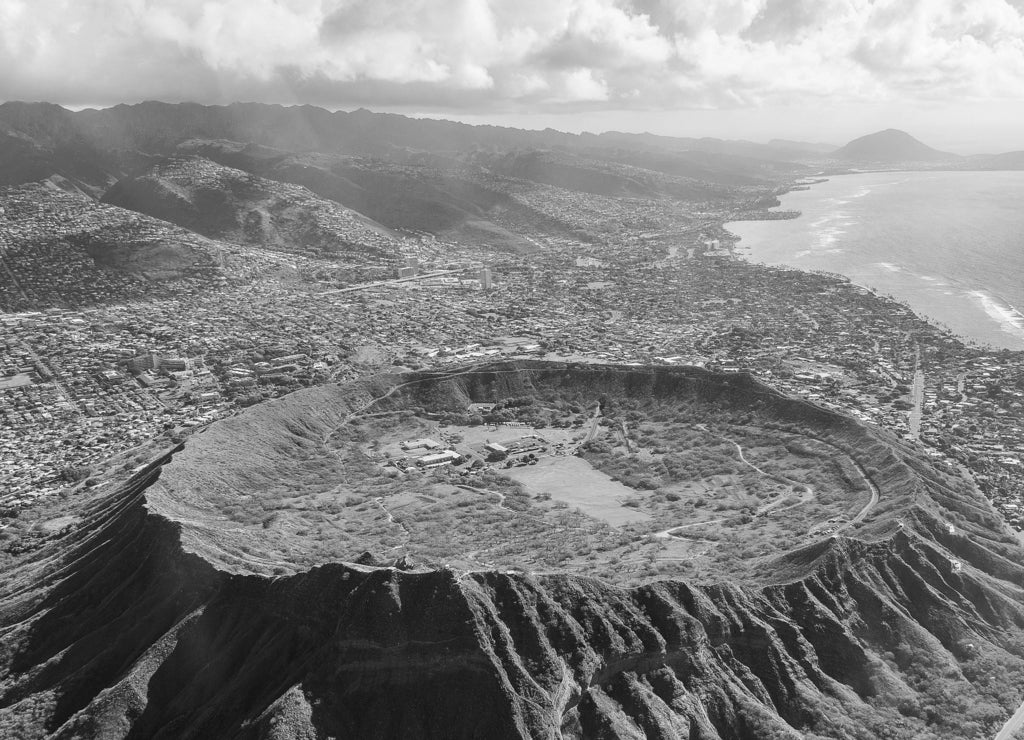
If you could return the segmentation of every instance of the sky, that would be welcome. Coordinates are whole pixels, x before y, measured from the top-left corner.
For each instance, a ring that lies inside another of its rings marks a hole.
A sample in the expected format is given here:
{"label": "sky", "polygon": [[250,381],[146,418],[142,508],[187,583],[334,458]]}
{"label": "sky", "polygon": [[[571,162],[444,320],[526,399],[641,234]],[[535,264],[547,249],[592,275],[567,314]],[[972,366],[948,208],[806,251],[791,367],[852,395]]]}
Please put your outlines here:
{"label": "sky", "polygon": [[152,99],[209,103],[241,101],[318,105],[343,111],[358,108],[530,128],[642,131],[671,135],[753,139],[783,138],[839,144],[885,127],[903,128],[932,146],[963,153],[1024,148],[1024,0],[0,0],[0,100],[44,100],[79,109]]}

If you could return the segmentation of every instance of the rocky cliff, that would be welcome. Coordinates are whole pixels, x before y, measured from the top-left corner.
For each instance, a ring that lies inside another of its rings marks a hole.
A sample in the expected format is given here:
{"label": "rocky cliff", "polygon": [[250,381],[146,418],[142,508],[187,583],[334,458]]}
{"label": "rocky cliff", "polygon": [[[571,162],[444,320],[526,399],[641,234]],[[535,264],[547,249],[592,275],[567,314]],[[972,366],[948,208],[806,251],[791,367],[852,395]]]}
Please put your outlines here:
{"label": "rocky cliff", "polygon": [[[720,403],[775,405],[876,442],[892,459],[888,474],[901,476],[888,491],[914,489],[899,505],[900,528],[879,521],[856,538],[838,536],[793,549],[760,584],[662,581],[622,588],[576,574],[411,570],[333,562],[278,577],[220,562],[209,531],[184,510],[167,471],[189,457],[188,446],[215,443],[217,428],[191,440],[171,458],[157,461],[92,506],[80,527],[5,576],[0,594],[0,727],[5,737],[112,738],[874,738],[981,737],[1012,711],[1024,673],[1024,575],[1019,550],[994,523],[983,501],[945,489],[942,477],[913,455],[843,417],[778,395],[748,378],[687,371],[530,365],[500,366],[448,376],[444,397],[505,384],[511,392],[533,383],[591,381],[595,387],[651,392],[695,384]],[[418,378],[382,378],[359,389],[397,404],[403,390],[421,398],[431,386]]]}

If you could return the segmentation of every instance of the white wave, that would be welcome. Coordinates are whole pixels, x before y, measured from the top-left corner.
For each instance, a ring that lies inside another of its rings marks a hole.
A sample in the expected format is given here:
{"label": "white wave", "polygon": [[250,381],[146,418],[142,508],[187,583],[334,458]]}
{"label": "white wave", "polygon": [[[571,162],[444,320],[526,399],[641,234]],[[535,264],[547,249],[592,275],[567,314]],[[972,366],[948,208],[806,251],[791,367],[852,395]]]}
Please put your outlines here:
{"label": "white wave", "polygon": [[1020,336],[1024,336],[1024,315],[1012,306],[1002,302],[982,291],[970,291],[969,295],[979,302],[986,313],[999,324],[1003,331]]}
{"label": "white wave", "polygon": [[829,251],[826,249],[837,241],[838,237],[837,233],[831,232],[824,232],[819,234],[818,239],[818,243],[819,251]]}
{"label": "white wave", "polygon": [[876,265],[883,268],[888,271],[893,272],[898,272],[903,271],[901,267],[892,263],[884,262],[877,262]]}

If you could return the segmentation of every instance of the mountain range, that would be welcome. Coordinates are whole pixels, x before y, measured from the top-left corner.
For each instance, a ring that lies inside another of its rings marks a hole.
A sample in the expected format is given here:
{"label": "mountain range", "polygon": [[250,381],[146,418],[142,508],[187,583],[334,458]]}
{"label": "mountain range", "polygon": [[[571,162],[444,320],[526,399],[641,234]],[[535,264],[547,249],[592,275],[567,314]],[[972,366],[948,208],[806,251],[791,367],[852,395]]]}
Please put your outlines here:
{"label": "mountain range", "polygon": [[[300,250],[317,241],[317,226],[281,201],[287,188],[299,186],[307,205],[314,203],[362,222],[361,228],[412,230],[520,251],[531,247],[519,234],[524,226],[587,241],[594,237],[592,226],[557,218],[510,195],[515,182],[615,198],[650,198],[696,204],[722,204],[740,197],[765,208],[777,183],[823,173],[875,168],[1024,169],[1024,152],[966,158],[934,150],[904,132],[891,129],[856,139],[843,147],[778,139],[762,144],[745,141],[626,133],[570,134],[549,129],[533,131],[368,112],[331,112],[317,107],[240,104],[213,106],[152,102],[73,112],[50,103],[0,103],[0,186],[52,179],[63,188],[170,221],[203,234]],[[182,175],[180,163],[196,159],[195,172],[229,168],[235,173],[211,187]],[[268,183],[283,190],[268,201]]]}
{"label": "mountain range", "polygon": [[[535,177],[555,183],[576,177],[565,167],[581,169],[588,178],[600,162],[654,170],[702,183],[734,185],[762,183],[778,173],[837,163],[883,164],[924,163],[964,166],[1019,165],[1020,156],[999,155],[968,159],[935,150],[892,128],[853,141],[842,147],[782,140],[760,143],[709,138],[690,138],[616,132],[571,134],[548,129],[532,131],[494,126],[474,126],[450,121],[423,119],[367,111],[333,112],[311,106],[286,107],[261,104],[214,106],[152,102],[73,112],[52,104],[8,102],[0,106],[0,183],[13,184],[60,174],[96,192],[156,157],[171,154],[190,140],[240,142],[249,147],[245,155],[266,160],[287,153],[317,152],[322,154],[377,158],[396,163],[452,165],[468,159],[474,166],[493,166],[518,176]],[[597,185],[620,193],[645,192],[645,185],[625,180]],[[535,153],[525,160],[517,159],[534,151],[563,160],[559,167],[538,167]],[[517,153],[511,162],[504,159],[510,153]]]}
{"label": "mountain range", "polygon": [[[694,367],[521,359],[381,374],[349,382],[316,384],[226,416],[151,461],[85,490],[54,531],[23,525],[32,546],[2,553],[11,567],[0,573],[0,737],[317,739],[375,738],[923,740],[983,737],[1017,706],[1024,665],[1024,555],[1014,535],[971,479],[883,429],[779,392],[742,372],[719,373]],[[621,133],[573,134],[479,126],[382,114],[247,104],[222,106],[152,103],[73,112],[49,104],[0,104],[0,216],[3,258],[34,278],[0,309],[23,312],[62,307],[79,282],[99,284],[115,305],[143,311],[154,290],[200,296],[226,285],[249,301],[251,274],[271,274],[271,301],[298,290],[297,274],[331,266],[313,277],[314,332],[348,311],[374,328],[396,323],[386,300],[365,292],[333,303],[325,296],[379,286],[406,262],[410,242],[442,265],[460,242],[473,262],[523,250],[523,302],[495,313],[495,292],[467,287],[495,337],[522,310],[524,341],[559,342],[559,327],[583,314],[542,315],[534,265],[563,249],[567,266],[603,262],[588,255],[599,247],[626,266],[650,231],[671,248],[704,249],[727,218],[769,208],[785,186],[819,173],[874,168],[1024,168],[1024,153],[965,158],[935,150],[900,130],[881,131],[840,146],[782,140],[758,143]],[[416,462],[399,469],[388,450],[473,411],[474,424],[442,438],[490,442],[480,408],[497,409],[518,439],[524,429],[513,408],[567,413],[540,427],[563,443],[549,458],[585,469],[603,453],[609,465],[623,457],[599,438],[618,440],[643,463],[619,508],[648,524],[616,526],[512,482],[496,469],[453,465],[450,478],[434,478]],[[700,305],[742,300],[707,291],[712,274],[730,291],[749,277],[714,251],[681,261],[676,275],[697,275]],[[439,300],[402,282],[393,286],[424,302],[404,350],[415,360],[432,325],[462,320],[434,311]],[[678,300],[659,258],[641,273],[656,290]],[[625,310],[612,293],[592,311],[596,322]],[[672,463],[680,479],[646,480],[647,469]],[[549,290],[582,292],[559,266]],[[263,349],[228,356],[270,370]],[[666,567],[642,578],[635,562],[648,555]],[[733,324],[706,341],[742,339],[744,330]],[[758,480],[744,505],[738,493],[744,475]],[[791,461],[811,483],[798,484],[782,466]],[[691,452],[700,476],[683,477]],[[583,279],[588,295],[607,281]],[[708,569],[685,569],[706,556]]]}

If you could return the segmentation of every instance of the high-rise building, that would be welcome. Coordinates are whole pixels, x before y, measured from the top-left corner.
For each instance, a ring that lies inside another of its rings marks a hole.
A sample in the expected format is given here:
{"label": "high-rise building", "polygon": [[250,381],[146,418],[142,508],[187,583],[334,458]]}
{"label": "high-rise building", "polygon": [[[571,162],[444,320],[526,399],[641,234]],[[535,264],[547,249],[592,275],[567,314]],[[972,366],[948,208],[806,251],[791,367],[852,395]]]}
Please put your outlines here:
{"label": "high-rise building", "polygon": [[481,286],[484,290],[489,290],[493,287],[492,276],[489,268],[484,267],[479,272],[478,278],[480,282]]}

